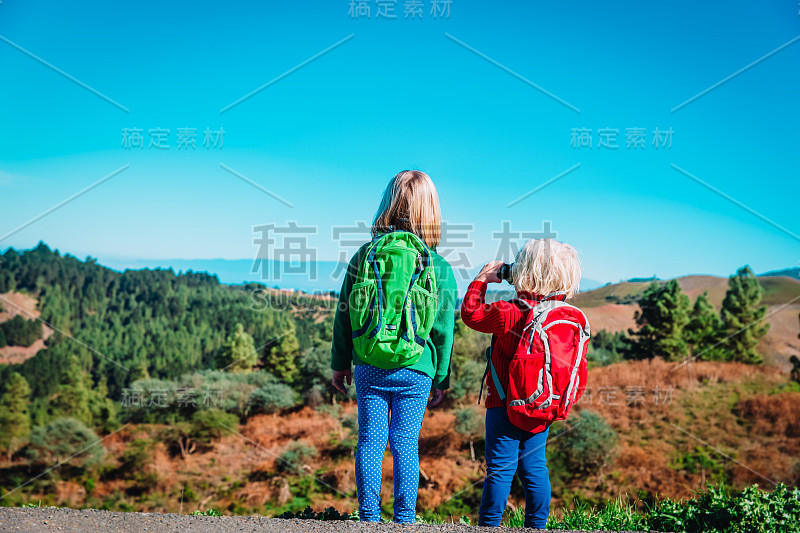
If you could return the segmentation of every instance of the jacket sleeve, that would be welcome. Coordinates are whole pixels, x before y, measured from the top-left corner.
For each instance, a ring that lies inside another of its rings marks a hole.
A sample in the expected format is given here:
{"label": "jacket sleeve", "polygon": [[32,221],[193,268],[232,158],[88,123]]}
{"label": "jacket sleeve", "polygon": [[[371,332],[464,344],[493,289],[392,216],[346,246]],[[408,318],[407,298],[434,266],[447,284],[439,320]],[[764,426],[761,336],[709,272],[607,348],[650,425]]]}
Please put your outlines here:
{"label": "jacket sleeve", "polygon": [[433,387],[442,390],[448,389],[450,385],[450,365],[453,346],[453,339],[455,323],[455,305],[457,298],[457,284],[452,269],[445,259],[441,259],[445,266],[439,280],[438,293],[439,306],[430,337],[434,349],[435,359],[435,373],[433,381]]}
{"label": "jacket sleeve", "polygon": [[331,368],[336,371],[345,371],[351,368],[353,355],[352,328],[349,313],[349,297],[354,280],[356,276],[359,263],[358,259],[363,248],[354,254],[349,263],[344,275],[338,303],[334,317],[331,354]]}
{"label": "jacket sleeve", "polygon": [[469,286],[461,307],[461,318],[465,325],[477,331],[499,335],[507,333],[514,323],[521,318],[521,313],[518,307],[512,303],[505,301],[498,301],[491,304],[485,303],[485,295],[488,283],[475,279]]}

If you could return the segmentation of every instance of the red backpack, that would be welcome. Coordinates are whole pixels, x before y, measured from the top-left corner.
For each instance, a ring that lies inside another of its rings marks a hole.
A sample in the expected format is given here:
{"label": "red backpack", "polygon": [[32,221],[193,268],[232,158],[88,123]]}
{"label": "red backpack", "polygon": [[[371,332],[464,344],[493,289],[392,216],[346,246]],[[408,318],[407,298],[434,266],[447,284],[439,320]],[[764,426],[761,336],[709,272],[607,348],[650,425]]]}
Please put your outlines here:
{"label": "red backpack", "polygon": [[491,373],[494,385],[500,399],[505,401],[509,420],[516,426],[524,430],[537,433],[547,428],[553,421],[566,419],[572,406],[579,400],[585,389],[587,377],[586,356],[590,331],[588,320],[581,310],[556,298],[563,298],[565,293],[551,293],[534,306],[521,299],[512,300],[528,307],[528,313],[519,343],[509,365],[508,390],[504,391],[491,359],[491,353],[494,346],[494,335],[486,354],[488,360],[485,375]]}

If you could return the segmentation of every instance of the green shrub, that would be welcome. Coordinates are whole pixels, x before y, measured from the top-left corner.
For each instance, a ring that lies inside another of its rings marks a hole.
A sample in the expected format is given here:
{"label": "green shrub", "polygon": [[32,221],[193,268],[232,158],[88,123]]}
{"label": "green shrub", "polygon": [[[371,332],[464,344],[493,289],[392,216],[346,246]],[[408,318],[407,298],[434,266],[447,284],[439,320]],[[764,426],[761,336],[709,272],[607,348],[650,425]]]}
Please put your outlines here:
{"label": "green shrub", "polygon": [[295,406],[294,393],[290,387],[284,384],[276,383],[272,383],[263,386],[255,390],[250,396],[248,406],[248,414],[263,413],[274,413]]}
{"label": "green shrub", "polygon": [[550,459],[572,476],[595,473],[606,461],[617,442],[617,436],[613,429],[606,423],[602,416],[592,411],[583,409],[566,420],[561,427],[561,436],[557,444],[548,448]]}
{"label": "green shrub", "polygon": [[587,361],[590,367],[601,366],[606,366],[621,361],[624,355],[630,351],[629,340],[622,332],[611,333],[605,330],[601,330],[592,334],[587,354]]}
{"label": "green shrub", "polygon": [[302,442],[292,442],[287,448],[279,457],[276,466],[279,471],[297,471],[302,469],[304,462],[313,457],[317,457],[318,453],[316,448]]}
{"label": "green shrub", "polygon": [[30,440],[25,453],[32,460],[38,462],[53,463],[68,462],[72,464],[88,467],[98,464],[104,456],[105,452],[97,435],[83,423],[73,418],[59,418],[46,425],[35,427],[31,433]]}
{"label": "green shrub", "polygon": [[450,396],[457,400],[462,399],[468,396],[477,396],[480,392],[481,383],[485,370],[486,366],[485,362],[473,360],[465,360],[454,368],[451,384]]}
{"label": "green shrub", "polygon": [[237,416],[217,408],[205,409],[196,411],[192,418],[193,437],[200,443],[207,444],[227,434],[236,429],[239,421]]}
{"label": "green shrub", "polygon": [[315,410],[321,414],[327,415],[333,418],[338,420],[340,418],[342,411],[341,405],[337,404],[320,404],[315,407]]}
{"label": "green shrub", "polygon": [[484,434],[484,416],[482,412],[478,412],[474,407],[468,407],[459,409],[455,412],[456,422],[454,427],[455,431],[471,439],[479,437]]}
{"label": "green shrub", "polygon": [[154,443],[153,441],[145,439],[137,439],[127,446],[121,457],[121,463],[118,470],[124,475],[137,473],[142,470],[145,466],[151,462],[151,453]]}

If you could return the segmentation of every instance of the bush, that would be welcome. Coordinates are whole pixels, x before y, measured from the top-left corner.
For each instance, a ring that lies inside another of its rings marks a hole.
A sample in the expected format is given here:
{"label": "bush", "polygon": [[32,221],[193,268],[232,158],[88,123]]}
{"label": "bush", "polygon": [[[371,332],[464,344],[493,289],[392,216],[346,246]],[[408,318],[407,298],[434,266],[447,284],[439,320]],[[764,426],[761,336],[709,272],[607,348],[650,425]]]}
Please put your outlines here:
{"label": "bush", "polygon": [[46,425],[35,427],[30,436],[30,442],[26,449],[26,455],[32,460],[37,462],[56,463],[63,461],[68,461],[73,464],[79,464],[83,466],[93,466],[99,463],[104,456],[105,452],[97,435],[83,423],[73,418],[59,418]]}
{"label": "bush", "polygon": [[330,367],[330,342],[317,346],[303,353],[299,358],[299,365],[301,372],[299,383],[306,391],[315,386],[320,386],[324,392],[328,392],[327,388],[331,382],[332,376],[332,370]]}
{"label": "bush", "polygon": [[205,370],[180,377],[180,383],[188,387],[192,387],[199,391],[209,391],[213,394],[218,391],[218,396],[214,395],[213,402],[202,407],[218,407],[228,412],[237,414],[241,417],[246,415],[249,407],[249,401],[252,394],[256,389],[281,382],[272,374],[265,371],[255,371],[243,373],[233,373],[217,370]]}
{"label": "bush", "polygon": [[305,461],[318,455],[318,451],[314,446],[306,444],[302,442],[292,442],[287,448],[279,457],[276,466],[279,471],[299,471],[304,465]]}
{"label": "bush", "polygon": [[454,427],[455,431],[471,440],[479,437],[484,434],[484,423],[485,417],[484,413],[478,411],[472,407],[467,407],[455,411],[456,422]]}
{"label": "bush", "polygon": [[591,367],[600,366],[606,366],[620,361],[630,351],[629,341],[623,332],[610,333],[604,329],[592,334],[587,354],[587,361]]}
{"label": "bush", "polygon": [[154,445],[153,441],[145,439],[137,439],[127,446],[121,457],[121,463],[118,469],[123,475],[128,474],[134,474],[143,470],[145,466],[152,462],[152,450]]}
{"label": "bush", "polygon": [[224,412],[216,407],[211,409],[205,409],[196,411],[192,418],[193,435],[196,440],[204,444],[208,444],[224,435],[229,434],[237,427],[239,420],[237,416],[233,414]]}
{"label": "bush", "polygon": [[468,396],[476,396],[480,393],[481,383],[487,363],[474,360],[467,360],[455,366],[451,381],[451,387],[450,396],[457,400],[461,399]]}
{"label": "bush", "polygon": [[271,383],[256,389],[250,396],[248,404],[248,414],[255,413],[274,413],[295,406],[294,393],[290,387],[286,385],[278,383]]}
{"label": "bush", "polygon": [[250,409],[250,400],[253,392],[260,388],[278,385],[278,381],[272,374],[262,371],[232,373],[216,370],[204,370],[183,375],[176,381],[149,379],[137,380],[130,385],[130,398],[134,397],[136,390],[141,398],[141,405],[127,405],[120,411],[124,421],[138,423],[164,423],[171,424],[190,418],[195,412],[212,408],[217,408],[236,415],[241,418],[247,415]]}
{"label": "bush", "polygon": [[567,419],[563,425],[563,433],[556,446],[548,447],[548,451],[552,450],[552,460],[562,466],[572,476],[595,473],[605,463],[617,441],[617,435],[601,416],[595,412],[584,409]]}

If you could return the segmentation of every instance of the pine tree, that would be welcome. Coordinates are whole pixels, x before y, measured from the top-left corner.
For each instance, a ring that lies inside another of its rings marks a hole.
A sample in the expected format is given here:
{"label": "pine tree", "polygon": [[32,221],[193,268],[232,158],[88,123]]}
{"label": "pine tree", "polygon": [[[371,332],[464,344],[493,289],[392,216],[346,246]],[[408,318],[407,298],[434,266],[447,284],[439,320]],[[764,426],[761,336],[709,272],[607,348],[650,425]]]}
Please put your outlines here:
{"label": "pine tree", "polygon": [[298,370],[296,362],[299,352],[300,345],[296,335],[296,328],[293,320],[288,320],[281,335],[278,340],[277,344],[267,348],[268,352],[265,358],[265,364],[266,370],[274,375],[284,382],[290,385],[294,384],[298,376]]}
{"label": "pine tree", "polygon": [[757,350],[758,341],[765,335],[769,328],[769,323],[760,323],[766,314],[766,306],[759,306],[764,290],[749,266],[744,266],[738,270],[736,274],[729,278],[729,288],[723,301],[721,313],[723,344],[726,360],[757,364],[763,362],[763,357]]}
{"label": "pine tree", "polygon": [[66,369],[62,375],[61,382],[57,390],[57,395],[55,399],[55,409],[61,416],[74,418],[86,424],[90,424],[92,420],[92,414],[90,408],[90,381],[85,372],[80,365],[78,357],[73,354],[69,356]]}
{"label": "pine tree", "polygon": [[89,406],[95,426],[100,427],[106,431],[112,431],[117,424],[117,410],[114,402],[109,396],[106,376],[101,376],[96,386],[90,392]]}
{"label": "pine tree", "polygon": [[223,369],[233,372],[251,371],[258,361],[258,355],[255,348],[252,336],[245,331],[242,323],[237,323],[235,327],[235,331],[230,335],[222,349],[221,361]]}
{"label": "pine tree", "polygon": [[689,321],[684,329],[684,336],[691,352],[691,356],[703,360],[719,360],[724,359],[724,351],[719,347],[720,338],[721,320],[708,298],[708,292],[703,294],[698,296],[689,316]]}
{"label": "pine tree", "polygon": [[10,461],[10,455],[23,439],[29,435],[31,428],[31,419],[28,409],[31,392],[30,386],[23,376],[16,372],[12,372],[9,377],[6,391],[0,399],[0,447],[8,453]]}
{"label": "pine tree", "polygon": [[656,356],[671,360],[681,359],[687,355],[688,347],[682,330],[689,320],[688,312],[690,304],[688,296],[682,292],[677,280],[672,280],[661,286],[654,280],[645,291],[642,298],[639,302],[640,310],[635,313],[634,317],[638,330],[629,330],[629,334],[633,337],[632,350],[640,358],[652,358]]}

